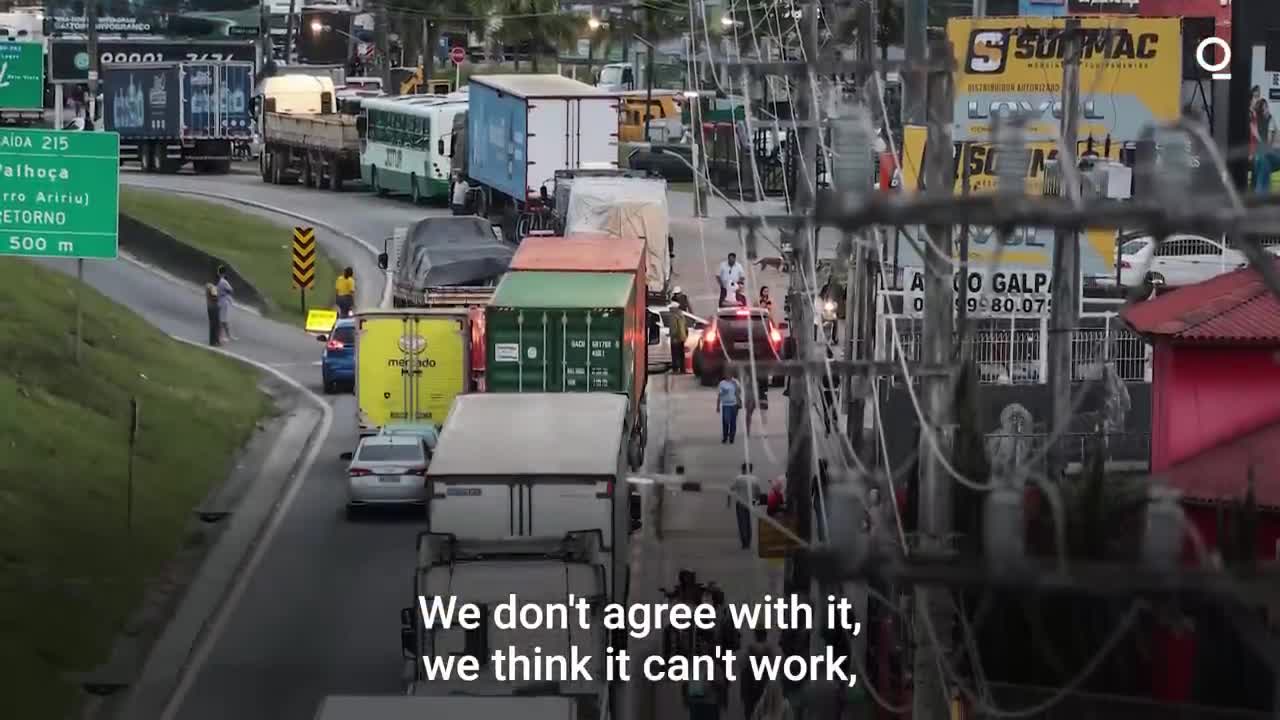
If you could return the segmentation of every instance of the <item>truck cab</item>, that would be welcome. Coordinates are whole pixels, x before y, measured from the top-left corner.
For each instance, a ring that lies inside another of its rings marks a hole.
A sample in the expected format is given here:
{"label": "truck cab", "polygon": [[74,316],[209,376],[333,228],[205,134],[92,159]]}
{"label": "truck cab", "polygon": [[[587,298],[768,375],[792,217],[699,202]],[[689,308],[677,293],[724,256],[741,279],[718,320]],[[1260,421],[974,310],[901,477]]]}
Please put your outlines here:
{"label": "truck cab", "polygon": [[[401,610],[401,636],[408,695],[425,696],[468,694],[489,696],[554,697],[571,699],[575,707],[573,720],[600,720],[610,715],[610,684],[603,679],[605,648],[610,645],[602,620],[606,583],[606,566],[602,554],[602,538],[598,529],[545,537],[493,540],[465,540],[452,533],[422,532],[417,539],[413,605]],[[563,679],[547,681],[499,680],[491,655],[514,648],[527,656],[592,656],[588,668],[592,681]],[[495,611],[514,594],[518,604],[568,603],[570,596],[587,599],[591,607],[590,629],[582,629],[572,617],[568,626],[549,629],[504,629],[497,626]],[[424,610],[436,597],[479,606],[482,616],[478,628],[425,628]],[[480,661],[479,677],[474,681],[428,679],[423,657],[472,656]]]}

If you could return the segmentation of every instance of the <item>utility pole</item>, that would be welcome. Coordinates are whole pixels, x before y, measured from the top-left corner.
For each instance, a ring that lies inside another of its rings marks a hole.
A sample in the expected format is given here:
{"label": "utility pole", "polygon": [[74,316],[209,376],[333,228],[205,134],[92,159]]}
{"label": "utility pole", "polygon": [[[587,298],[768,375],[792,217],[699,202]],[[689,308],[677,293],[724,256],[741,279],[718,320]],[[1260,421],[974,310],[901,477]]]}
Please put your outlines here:
{"label": "utility pole", "polygon": [[[1079,316],[1080,249],[1078,231],[1074,228],[1062,228],[1055,231],[1055,239],[1048,346],[1048,381],[1051,391],[1051,432],[1065,432],[1071,421],[1072,330]],[[1079,21],[1073,18],[1067,20],[1064,38],[1061,133],[1065,152],[1059,154],[1059,169],[1076,166],[1079,107],[1079,68],[1080,52]],[[1049,451],[1049,481],[1056,482],[1060,479],[1066,462],[1063,452],[1067,443],[1059,441]],[[1068,174],[1060,173],[1064,183]]]}
{"label": "utility pole", "polygon": [[[814,212],[817,174],[816,170],[819,115],[814,99],[817,91],[816,71],[818,60],[818,3],[811,0],[804,5],[801,33],[801,40],[806,67],[796,102],[797,133],[800,156],[794,159],[797,180],[795,212],[808,216]],[[812,534],[812,483],[814,471],[813,456],[812,415],[808,376],[798,376],[789,383],[787,488],[788,502],[796,522],[795,533],[801,540],[810,541]],[[811,225],[803,225],[793,235],[788,298],[790,307],[790,334],[795,339],[797,359],[805,363],[817,360],[813,300],[808,290],[816,281],[811,275],[816,229]],[[789,560],[792,564],[790,591],[806,597],[810,591],[810,575],[807,558],[793,555]]]}
{"label": "utility pole", "polygon": [[[949,551],[952,520],[952,479],[943,464],[950,451],[952,430],[952,384],[947,377],[935,376],[923,379],[927,425],[921,428],[918,497],[919,548],[924,553],[944,554]],[[942,588],[921,586],[915,590],[915,602],[913,718],[936,720],[949,717],[950,694],[939,666],[947,656],[952,634],[951,602],[934,596],[947,592]],[[925,253],[924,321],[921,360],[936,367],[953,362],[954,306],[951,224],[929,226]],[[932,43],[927,81],[928,134],[925,167],[927,175],[926,193],[938,198],[950,198],[954,193],[953,135],[952,131],[954,91],[951,48],[944,38]],[[927,632],[925,622],[932,624],[933,633]]]}
{"label": "utility pole", "polygon": [[390,56],[389,31],[389,19],[385,2],[380,2],[377,9],[377,16],[376,21],[377,25],[378,43],[381,66],[381,76],[383,88],[386,93],[393,96],[399,94],[399,87],[392,87]]}
{"label": "utility pole", "polygon": [[904,15],[904,40],[905,58],[914,68],[902,74],[903,89],[902,120],[903,125],[923,125],[926,120],[926,100],[925,95],[926,73],[916,68],[922,67],[926,60],[928,9],[928,0],[905,0]]}
{"label": "utility pole", "polygon": [[[96,22],[98,16],[97,9],[97,0],[87,0],[85,10],[88,36],[87,41],[87,51],[89,56],[88,83],[89,96],[87,105],[89,116],[87,126],[91,123],[96,123],[97,96],[100,67],[100,59],[98,49],[98,30]],[[93,129],[97,129],[95,124]]]}
{"label": "utility pole", "polygon": [[284,60],[284,64],[289,65],[293,64],[293,59],[295,36],[295,31],[297,19],[297,0],[290,0],[290,6],[289,15],[287,19],[286,40],[286,48]]}
{"label": "utility pole", "polygon": [[707,186],[710,182],[710,177],[707,171],[706,150],[702,110],[702,99],[700,95],[690,99],[693,106],[691,116],[693,122],[694,140],[694,163],[695,206],[696,216],[704,218],[708,216],[708,195]]}

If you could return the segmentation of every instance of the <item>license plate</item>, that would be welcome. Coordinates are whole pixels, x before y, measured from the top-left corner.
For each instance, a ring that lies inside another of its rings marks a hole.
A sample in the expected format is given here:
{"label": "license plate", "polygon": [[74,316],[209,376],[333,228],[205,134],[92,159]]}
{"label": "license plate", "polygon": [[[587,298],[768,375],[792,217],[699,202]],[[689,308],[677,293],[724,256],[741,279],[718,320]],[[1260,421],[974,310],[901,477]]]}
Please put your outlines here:
{"label": "license plate", "polygon": [[401,475],[383,475],[379,477],[379,481],[383,483],[399,483],[401,479]]}
{"label": "license plate", "polygon": [[740,350],[748,350],[752,347],[750,342],[736,342],[734,345],[735,349]]}

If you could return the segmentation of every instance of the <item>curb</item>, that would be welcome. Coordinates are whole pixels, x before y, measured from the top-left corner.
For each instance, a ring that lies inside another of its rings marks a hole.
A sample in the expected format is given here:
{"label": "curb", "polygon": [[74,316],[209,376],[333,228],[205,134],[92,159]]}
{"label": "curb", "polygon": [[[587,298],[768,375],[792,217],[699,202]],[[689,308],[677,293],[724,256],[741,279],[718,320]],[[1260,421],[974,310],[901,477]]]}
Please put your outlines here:
{"label": "curb", "polygon": [[[150,185],[130,183],[122,176],[120,183],[140,189],[173,194],[210,198],[254,208],[303,221],[355,243],[376,258],[381,253],[372,244],[357,236],[326,222],[319,221],[306,215],[280,207],[241,198],[228,194],[186,189],[158,188]],[[384,285],[379,307],[385,308],[390,306],[392,290],[392,274],[387,270],[384,274]]]}
{"label": "curb", "polygon": [[[97,716],[116,718],[172,718],[179,708],[175,706],[207,652],[236,596],[240,594],[270,539],[323,445],[332,427],[333,408],[322,398],[269,365],[226,351],[172,336],[173,340],[236,360],[274,377],[296,391],[300,402],[291,411],[279,436],[266,452],[265,459],[238,502],[201,561],[193,577],[134,674],[127,693]],[[295,451],[292,459],[271,462],[277,454]],[[203,579],[210,587],[197,589]],[[193,617],[183,618],[184,611]]]}

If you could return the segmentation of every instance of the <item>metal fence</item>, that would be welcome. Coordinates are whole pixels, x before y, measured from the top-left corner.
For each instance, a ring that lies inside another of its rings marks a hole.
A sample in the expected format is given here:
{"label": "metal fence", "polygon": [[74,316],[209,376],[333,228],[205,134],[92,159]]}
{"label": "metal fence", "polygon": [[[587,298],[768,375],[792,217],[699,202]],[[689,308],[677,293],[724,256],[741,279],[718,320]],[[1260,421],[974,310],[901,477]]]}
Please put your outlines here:
{"label": "metal fence", "polygon": [[[970,331],[964,340],[965,348],[976,363],[981,382],[989,384],[1039,384],[1047,381],[1048,318],[1010,318],[970,320]],[[1114,312],[1083,315],[1072,336],[1072,373],[1074,381],[1097,380],[1102,378],[1105,365],[1112,361],[1120,379],[1127,382],[1149,382],[1151,378],[1151,350],[1143,339],[1122,325]],[[883,316],[877,346],[881,351],[881,360],[899,360],[893,334],[895,324],[903,355],[908,362],[920,361],[921,321],[912,318]]]}
{"label": "metal fence", "polygon": [[[1063,460],[1070,466],[1077,463],[1080,468],[1089,460],[1098,456],[1113,469],[1124,469],[1127,464],[1131,470],[1142,470],[1150,454],[1150,434],[1136,432],[1100,433],[1068,432],[1057,435],[1056,441],[1063,455]],[[1047,472],[1047,445],[1052,435],[1041,431],[1022,434],[991,433],[986,435],[986,443],[989,454],[1015,463],[1025,470],[1043,474]],[[1067,472],[1076,472],[1075,468],[1069,467]]]}

